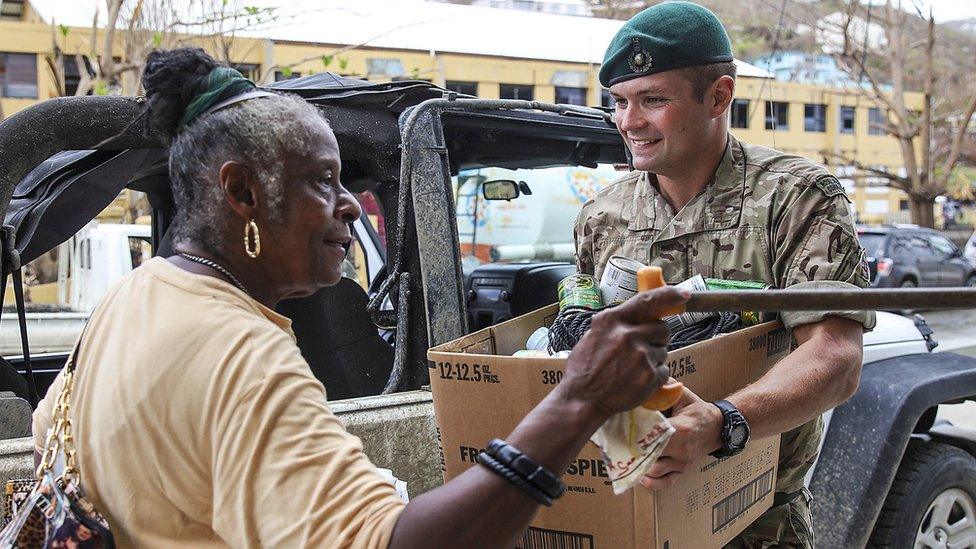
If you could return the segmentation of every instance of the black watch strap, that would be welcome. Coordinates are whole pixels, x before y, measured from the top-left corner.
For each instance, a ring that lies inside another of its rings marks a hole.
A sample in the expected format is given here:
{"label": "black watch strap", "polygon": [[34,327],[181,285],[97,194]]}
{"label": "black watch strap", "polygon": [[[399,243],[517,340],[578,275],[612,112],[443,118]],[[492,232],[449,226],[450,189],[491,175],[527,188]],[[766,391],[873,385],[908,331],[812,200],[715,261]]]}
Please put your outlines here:
{"label": "black watch strap", "polygon": [[559,498],[566,490],[565,484],[553,473],[501,439],[492,439],[485,450],[487,454],[516,472],[549,497],[553,499]]}
{"label": "black watch strap", "polygon": [[[720,434],[722,445],[720,449],[710,454],[712,456],[718,458],[730,457],[742,452],[749,438],[750,430],[748,423],[745,418],[737,408],[730,402],[726,400],[717,400],[712,403],[722,412],[724,419]],[[741,433],[744,429],[744,437],[737,441],[733,440],[733,433],[737,432]]]}

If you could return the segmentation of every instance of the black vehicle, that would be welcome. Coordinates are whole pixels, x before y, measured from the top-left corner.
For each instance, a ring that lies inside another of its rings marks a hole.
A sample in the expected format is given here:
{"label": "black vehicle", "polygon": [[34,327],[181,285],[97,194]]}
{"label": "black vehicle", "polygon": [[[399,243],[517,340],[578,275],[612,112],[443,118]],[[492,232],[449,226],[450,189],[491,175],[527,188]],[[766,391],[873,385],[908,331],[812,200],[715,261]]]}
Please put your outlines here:
{"label": "black vehicle", "polygon": [[[547,292],[554,302],[552,283],[562,265],[481,266],[464,281],[451,177],[465,169],[485,167],[516,169],[626,163],[625,147],[609,115],[600,110],[527,101],[460,98],[426,82],[369,83],[326,74],[276,83],[319,107],[330,120],[342,153],[342,177],[351,191],[374,193],[385,219],[386,248],[377,252],[366,287],[344,282],[287,305],[303,354],[331,394],[341,382],[355,399],[330,403],[378,466],[399,465],[414,497],[442,482],[429,382],[428,347],[461,337],[483,318],[489,323],[521,313]],[[976,433],[935,422],[939,404],[976,400],[976,359],[952,353],[930,353],[934,343],[908,319],[892,316],[902,327],[877,344],[865,338],[866,356],[877,347],[874,360],[864,365],[858,394],[832,411],[820,458],[807,483],[813,492],[817,536],[824,547],[859,547],[872,542],[908,547],[944,525],[976,522],[976,512],[956,517],[939,496],[963,487],[967,501],[976,500],[976,489],[956,480],[976,478]],[[175,212],[161,143],[136,124],[143,106],[136,98],[104,97],[55,98],[0,121],[0,212],[9,228],[0,261],[4,276],[65,240],[91,220],[125,188],[146,191],[152,210],[153,254],[172,253],[167,233]],[[4,471],[32,471],[29,450],[12,457],[0,450]],[[58,371],[68,353],[38,357],[34,367]],[[379,244],[375,233],[355,232],[363,248]],[[906,483],[928,489],[906,499]],[[67,150],[85,151],[69,159],[49,160]],[[376,326],[393,330],[393,338],[379,338]],[[384,304],[377,315],[366,311],[369,302]],[[14,366],[22,367],[21,357],[9,357]],[[924,519],[937,509],[939,521]],[[879,339],[885,329],[868,335]]]}
{"label": "black vehicle", "polygon": [[872,286],[884,288],[897,287],[932,287],[963,286],[976,287],[976,268],[950,240],[936,231],[911,225],[898,225],[891,227],[857,229],[861,246],[866,250]]}

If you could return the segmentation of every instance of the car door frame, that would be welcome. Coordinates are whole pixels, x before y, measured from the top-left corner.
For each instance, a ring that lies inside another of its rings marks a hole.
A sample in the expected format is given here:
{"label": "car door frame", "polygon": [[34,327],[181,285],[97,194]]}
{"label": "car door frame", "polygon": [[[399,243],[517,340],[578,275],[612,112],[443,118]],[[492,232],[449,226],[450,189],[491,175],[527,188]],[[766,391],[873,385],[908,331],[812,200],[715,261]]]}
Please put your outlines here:
{"label": "car door frame", "polygon": [[[962,258],[961,252],[958,249],[949,239],[939,234],[930,233],[926,235],[934,252],[939,260],[940,286],[960,286],[964,285],[968,274],[964,264],[966,260]],[[947,253],[935,243],[941,240],[950,247]]]}
{"label": "car door frame", "polygon": [[918,285],[921,287],[933,287],[941,285],[941,260],[928,239],[928,235],[920,231],[912,231],[910,235],[910,247],[915,258],[915,262],[918,272]]}

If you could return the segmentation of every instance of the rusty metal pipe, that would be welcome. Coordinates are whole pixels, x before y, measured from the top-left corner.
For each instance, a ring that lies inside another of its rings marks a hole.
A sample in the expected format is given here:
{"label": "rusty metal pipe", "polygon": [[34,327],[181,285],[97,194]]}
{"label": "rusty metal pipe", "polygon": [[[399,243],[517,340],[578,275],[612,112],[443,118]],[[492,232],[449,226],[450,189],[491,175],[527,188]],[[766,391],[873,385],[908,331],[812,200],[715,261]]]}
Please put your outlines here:
{"label": "rusty metal pipe", "polygon": [[717,312],[722,311],[830,311],[853,310],[954,309],[976,308],[976,288],[901,288],[897,289],[827,290],[792,290],[788,289],[752,290],[729,290],[693,292],[685,307],[687,311]]}

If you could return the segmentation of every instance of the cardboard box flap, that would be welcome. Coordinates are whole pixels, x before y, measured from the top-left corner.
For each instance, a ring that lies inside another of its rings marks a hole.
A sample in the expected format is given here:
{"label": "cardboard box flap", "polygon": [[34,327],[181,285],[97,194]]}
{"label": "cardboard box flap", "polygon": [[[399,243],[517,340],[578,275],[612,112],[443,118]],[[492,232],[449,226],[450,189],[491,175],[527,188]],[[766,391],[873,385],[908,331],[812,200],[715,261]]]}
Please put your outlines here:
{"label": "cardboard box flap", "polygon": [[548,306],[511,320],[472,333],[455,340],[432,347],[428,352],[428,357],[432,359],[431,353],[462,353],[466,354],[510,356],[520,349],[524,349],[527,339],[537,328],[551,325],[559,311],[557,303]]}

